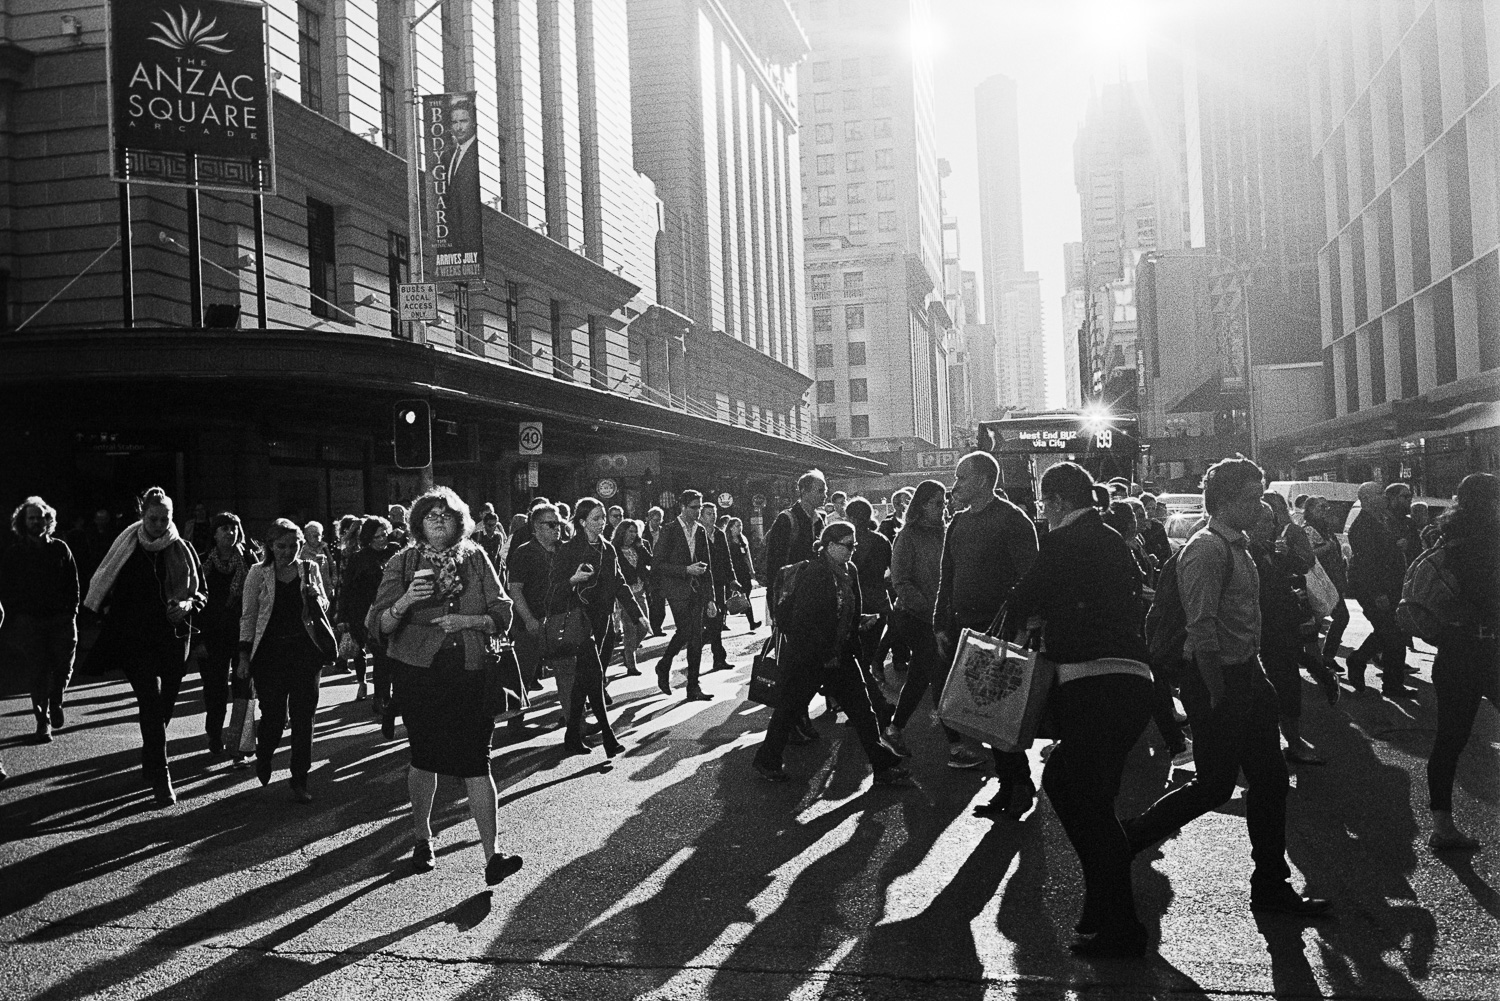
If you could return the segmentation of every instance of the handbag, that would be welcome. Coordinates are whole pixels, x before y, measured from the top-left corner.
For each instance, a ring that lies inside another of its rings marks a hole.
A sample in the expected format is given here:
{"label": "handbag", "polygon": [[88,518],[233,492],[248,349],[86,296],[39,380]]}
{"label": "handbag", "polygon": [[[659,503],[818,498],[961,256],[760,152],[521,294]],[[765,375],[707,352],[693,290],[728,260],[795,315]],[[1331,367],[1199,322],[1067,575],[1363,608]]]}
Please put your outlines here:
{"label": "handbag", "polygon": [[746,594],[736,589],[730,589],[725,602],[725,611],[731,615],[743,614],[751,609],[751,600]]}
{"label": "handbag", "polygon": [[772,634],[763,644],[761,650],[753,660],[748,695],[751,700],[774,709],[779,701],[779,691],[784,681],[785,672],[781,657],[782,634],[773,628]]}
{"label": "handbag", "polygon": [[939,706],[939,719],[953,730],[989,744],[999,751],[1026,750],[1037,736],[1055,675],[1055,665],[1034,652],[1000,639],[1005,611],[1003,606],[987,631],[963,628]]}
{"label": "handbag", "polygon": [[1314,615],[1320,619],[1332,614],[1338,603],[1340,597],[1338,589],[1320,562],[1315,562],[1313,567],[1304,575],[1309,604]]}
{"label": "handbag", "polygon": [[589,623],[583,608],[577,605],[564,612],[549,614],[544,618],[542,642],[544,659],[574,654],[590,639]]}
{"label": "handbag", "polygon": [[496,719],[507,719],[521,714],[530,708],[530,702],[513,643],[492,639],[487,643],[481,666],[483,673],[483,704],[485,713]]}
{"label": "handbag", "polygon": [[[333,662],[339,655],[339,642],[326,613],[321,604],[303,587],[302,592],[302,614],[303,622],[324,663]],[[305,565],[302,572],[304,583],[308,578],[308,571]]]}

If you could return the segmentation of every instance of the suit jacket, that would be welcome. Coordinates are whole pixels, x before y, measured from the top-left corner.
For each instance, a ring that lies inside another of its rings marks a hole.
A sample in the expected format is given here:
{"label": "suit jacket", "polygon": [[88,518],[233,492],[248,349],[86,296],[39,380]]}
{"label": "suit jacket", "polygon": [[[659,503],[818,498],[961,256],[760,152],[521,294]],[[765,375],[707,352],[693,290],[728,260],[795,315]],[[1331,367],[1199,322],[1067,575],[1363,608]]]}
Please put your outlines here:
{"label": "suit jacket", "polygon": [[478,205],[469,203],[465,193],[479,190],[477,140],[471,143],[457,165],[450,175],[445,199],[447,208],[446,222],[449,228],[448,243],[455,251],[478,249],[479,238],[482,228],[482,213],[466,211]]}
{"label": "suit jacket", "polygon": [[710,544],[712,558],[711,563],[716,602],[722,607],[729,589],[737,586],[735,571],[726,532],[715,528]]}
{"label": "suit jacket", "polygon": [[[673,519],[671,523],[663,525],[654,550],[652,563],[653,575],[659,582],[662,595],[669,601],[696,600],[707,602],[713,598],[715,575],[711,547],[707,533],[701,524],[693,523],[692,528],[696,540],[690,553],[688,539],[679,519]],[[708,564],[709,570],[702,576],[695,578],[686,573],[687,567],[697,562]]]}

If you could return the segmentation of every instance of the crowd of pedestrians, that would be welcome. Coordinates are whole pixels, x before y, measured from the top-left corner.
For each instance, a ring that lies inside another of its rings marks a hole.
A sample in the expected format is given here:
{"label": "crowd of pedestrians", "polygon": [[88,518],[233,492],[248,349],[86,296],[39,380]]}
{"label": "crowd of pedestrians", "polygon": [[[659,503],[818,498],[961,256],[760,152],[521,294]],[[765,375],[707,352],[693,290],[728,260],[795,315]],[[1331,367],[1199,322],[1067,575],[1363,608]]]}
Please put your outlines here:
{"label": "crowd of pedestrians", "polygon": [[[995,636],[1052,663],[1041,787],[1080,859],[1086,890],[1075,950],[1085,955],[1136,956],[1148,948],[1131,890],[1131,856],[1227,801],[1243,774],[1251,851],[1250,902],[1253,909],[1317,918],[1333,905],[1295,892],[1285,854],[1289,769],[1326,763],[1300,730],[1304,673],[1332,703],[1377,667],[1386,699],[1412,699],[1400,607],[1411,564],[1441,546],[1462,613],[1443,625],[1432,675],[1439,726],[1427,768],[1434,851],[1477,849],[1451,817],[1455,767],[1484,697],[1500,705],[1500,481],[1488,474],[1466,476],[1445,515],[1429,520],[1406,484],[1363,484],[1346,543],[1327,499],[1267,492],[1263,471],[1246,458],[1226,459],[1207,471],[1201,522],[1176,551],[1165,532],[1166,506],[1122,481],[1101,483],[1070,461],[1047,469],[1030,511],[1008,499],[994,457],[977,451],[959,461],[951,487],[932,479],[896,493],[883,520],[866,498],[834,492],[816,469],[798,478],[795,501],[773,519],[760,565],[783,681],[752,769],[767,781],[787,782],[786,748],[820,739],[807,710],[821,691],[831,716],[845,714],[879,785],[910,783],[908,728],[927,697],[938,708],[966,629]],[[538,498],[506,527],[488,504],[476,516],[454,491],[440,486],[381,515],[344,515],[332,527],[278,518],[255,540],[234,513],[195,508],[178,526],[172,498],[154,486],[139,497],[138,519],[118,532],[106,510],[63,540],[47,501],[30,496],[12,514],[13,544],[0,552],[0,613],[23,664],[40,744],[65,730],[81,608],[98,618],[98,635],[78,669],[87,676],[122,670],[134,694],[144,780],[161,806],[176,802],[165,738],[184,675],[195,662],[201,679],[207,752],[272,782],[275,757],[290,730],[290,798],[308,803],[321,675],[347,668],[388,741],[405,725],[415,867],[435,867],[431,812],[439,774],[463,779],[492,885],[522,866],[501,848],[491,757],[495,720],[482,667],[509,643],[528,692],[555,677],[566,753],[619,755],[627,748],[611,721],[608,676],[617,652],[626,675],[639,675],[642,644],[673,629],[653,667],[660,692],[710,702],[704,675],[731,667],[723,636],[733,615],[755,630],[756,561],[742,524],[690,489],[638,520],[592,496],[566,504]],[[950,769],[994,768],[999,789],[977,814],[1022,819],[1039,796],[1026,746],[982,745],[941,724]],[[1169,755],[1192,751],[1196,774],[1137,817],[1119,819],[1114,806],[1130,752],[1153,721]],[[1350,599],[1358,602],[1373,632],[1353,653],[1342,653]],[[1334,593],[1315,609],[1309,578],[1329,581]]]}

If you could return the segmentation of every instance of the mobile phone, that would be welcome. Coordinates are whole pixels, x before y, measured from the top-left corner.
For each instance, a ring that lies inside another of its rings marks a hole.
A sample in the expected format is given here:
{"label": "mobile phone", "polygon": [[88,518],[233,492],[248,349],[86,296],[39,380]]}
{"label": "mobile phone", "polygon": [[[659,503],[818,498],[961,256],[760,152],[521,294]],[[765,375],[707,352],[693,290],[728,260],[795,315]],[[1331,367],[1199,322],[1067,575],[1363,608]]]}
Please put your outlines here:
{"label": "mobile phone", "polygon": [[584,563],[577,568],[581,571],[590,574],[594,573],[596,568],[592,564]]}

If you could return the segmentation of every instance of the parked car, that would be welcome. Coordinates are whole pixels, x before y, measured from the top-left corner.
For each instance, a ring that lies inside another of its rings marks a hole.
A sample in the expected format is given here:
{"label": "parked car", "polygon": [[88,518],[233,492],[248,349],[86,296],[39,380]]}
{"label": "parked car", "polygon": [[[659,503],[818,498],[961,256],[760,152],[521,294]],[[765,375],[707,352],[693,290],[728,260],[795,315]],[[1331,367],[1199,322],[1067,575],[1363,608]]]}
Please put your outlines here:
{"label": "parked car", "polygon": [[1191,511],[1202,511],[1204,507],[1203,495],[1199,493],[1164,493],[1157,496],[1158,503],[1165,506],[1170,512]]}
{"label": "parked car", "polygon": [[1166,533],[1173,553],[1177,552],[1188,540],[1201,525],[1206,523],[1206,512],[1200,509],[1193,511],[1180,511],[1170,515],[1165,523]]}

